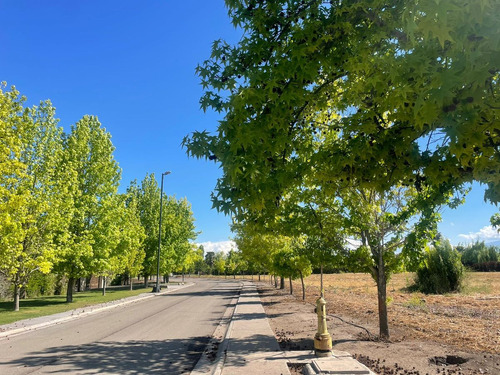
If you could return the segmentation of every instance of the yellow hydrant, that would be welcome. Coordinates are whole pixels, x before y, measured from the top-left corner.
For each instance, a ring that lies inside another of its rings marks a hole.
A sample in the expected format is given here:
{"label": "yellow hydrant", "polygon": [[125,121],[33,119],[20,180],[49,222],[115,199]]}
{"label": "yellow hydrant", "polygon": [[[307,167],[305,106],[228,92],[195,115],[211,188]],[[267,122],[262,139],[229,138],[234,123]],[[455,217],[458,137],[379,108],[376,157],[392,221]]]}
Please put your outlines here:
{"label": "yellow hydrant", "polygon": [[316,302],[316,311],[318,318],[318,330],[314,338],[314,344],[315,352],[318,357],[326,357],[331,355],[332,347],[332,340],[331,336],[328,331],[327,327],[326,314],[326,302],[322,295]]}

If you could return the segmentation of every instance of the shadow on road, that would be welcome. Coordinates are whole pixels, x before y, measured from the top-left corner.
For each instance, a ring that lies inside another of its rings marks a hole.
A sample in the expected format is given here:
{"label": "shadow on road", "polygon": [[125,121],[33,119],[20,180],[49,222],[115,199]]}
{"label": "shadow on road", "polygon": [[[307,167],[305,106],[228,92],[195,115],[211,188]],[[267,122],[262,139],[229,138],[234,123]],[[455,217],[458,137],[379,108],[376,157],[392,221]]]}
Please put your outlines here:
{"label": "shadow on road", "polygon": [[200,297],[213,296],[223,296],[224,299],[228,299],[232,298],[238,294],[238,290],[234,288],[214,288],[210,290],[196,292],[188,291],[185,292],[181,290],[177,291],[173,291],[172,293],[160,295],[156,296],[159,297],[168,298],[173,295],[178,296]]}
{"label": "shadow on road", "polygon": [[53,347],[43,351],[31,353],[22,358],[6,362],[0,362],[0,366],[23,367],[30,373],[42,367],[49,366],[44,372],[55,374],[72,372],[85,373],[142,374],[183,374],[191,371],[209,341],[209,337],[196,337],[188,339],[172,339],[161,341],[98,342],[92,344],[63,346]]}

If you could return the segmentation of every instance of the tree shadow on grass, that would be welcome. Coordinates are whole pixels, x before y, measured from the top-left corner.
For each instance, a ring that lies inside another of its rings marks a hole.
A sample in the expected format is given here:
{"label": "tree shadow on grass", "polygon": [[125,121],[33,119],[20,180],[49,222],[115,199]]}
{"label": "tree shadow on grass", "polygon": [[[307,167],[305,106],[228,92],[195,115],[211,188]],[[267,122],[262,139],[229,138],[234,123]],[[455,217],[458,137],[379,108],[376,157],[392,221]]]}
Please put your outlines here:
{"label": "tree shadow on grass", "polygon": [[[57,296],[50,296],[46,297],[40,298],[35,298],[23,300],[20,301],[21,308],[28,307],[34,308],[38,307],[51,306],[57,305],[66,304],[65,297]],[[2,301],[0,304],[0,312],[7,311],[13,311],[13,301]]]}
{"label": "tree shadow on grass", "polygon": [[8,361],[0,362],[0,373],[9,373],[9,368],[13,369],[21,367],[25,368],[27,373],[38,370],[43,367],[43,373],[60,374],[66,373],[125,374],[179,374],[190,373],[209,341],[209,337],[195,337],[188,339],[174,339],[150,341],[102,342],[80,345],[57,346],[41,351],[29,353],[24,357]]}

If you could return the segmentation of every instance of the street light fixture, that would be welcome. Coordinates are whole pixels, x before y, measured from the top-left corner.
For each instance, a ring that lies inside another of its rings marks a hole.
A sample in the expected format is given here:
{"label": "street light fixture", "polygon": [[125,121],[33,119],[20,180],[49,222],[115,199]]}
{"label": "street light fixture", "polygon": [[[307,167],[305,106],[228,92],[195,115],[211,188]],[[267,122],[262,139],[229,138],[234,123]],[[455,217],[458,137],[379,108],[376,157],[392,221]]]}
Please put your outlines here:
{"label": "street light fixture", "polygon": [[160,202],[160,208],[159,229],[158,241],[157,262],[157,267],[156,284],[154,288],[153,287],[153,292],[157,293],[161,291],[160,284],[160,255],[161,241],[162,219],[162,210],[163,188],[163,177],[171,173],[170,171],[165,171],[167,172],[162,173],[161,180]]}

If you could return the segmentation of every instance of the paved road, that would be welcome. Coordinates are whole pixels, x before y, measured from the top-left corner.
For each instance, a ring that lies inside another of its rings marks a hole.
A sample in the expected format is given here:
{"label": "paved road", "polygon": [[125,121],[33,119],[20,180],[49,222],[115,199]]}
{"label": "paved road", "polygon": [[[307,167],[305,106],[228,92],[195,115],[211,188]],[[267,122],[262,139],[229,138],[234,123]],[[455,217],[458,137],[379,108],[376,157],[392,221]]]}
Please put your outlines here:
{"label": "paved road", "polygon": [[229,279],[222,281],[193,279],[196,285],[170,293],[120,307],[36,331],[29,332],[6,339],[0,339],[0,374],[11,375],[26,374],[182,374],[190,372],[199,358],[232,298],[236,295],[239,284]]}

